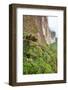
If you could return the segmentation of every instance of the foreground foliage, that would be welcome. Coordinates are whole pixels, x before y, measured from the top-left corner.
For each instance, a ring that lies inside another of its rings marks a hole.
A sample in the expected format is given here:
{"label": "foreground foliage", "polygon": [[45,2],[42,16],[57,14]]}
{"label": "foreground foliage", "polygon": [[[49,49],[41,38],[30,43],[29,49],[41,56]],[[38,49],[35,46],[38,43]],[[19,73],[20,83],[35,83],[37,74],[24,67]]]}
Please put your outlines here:
{"label": "foreground foliage", "polygon": [[36,39],[34,38],[33,38],[25,37],[27,38],[23,37],[25,38],[23,42],[24,46],[23,44],[24,47],[22,48],[24,49],[23,56],[23,74],[40,74],[44,73],[42,74],[47,73],[56,73],[57,71],[57,43],[56,42],[52,44],[48,45],[47,44],[43,45],[42,44],[40,45],[38,44]]}

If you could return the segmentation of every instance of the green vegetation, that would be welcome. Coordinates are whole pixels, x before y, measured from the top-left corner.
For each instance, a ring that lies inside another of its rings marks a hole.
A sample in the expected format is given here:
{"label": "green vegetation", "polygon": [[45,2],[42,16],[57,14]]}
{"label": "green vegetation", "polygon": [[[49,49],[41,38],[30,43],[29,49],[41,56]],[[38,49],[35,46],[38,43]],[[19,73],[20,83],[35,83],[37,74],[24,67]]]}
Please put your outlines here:
{"label": "green vegetation", "polygon": [[31,39],[29,38],[25,38],[23,42],[24,42],[24,49],[23,47],[24,50],[23,55],[24,53],[24,57],[22,58],[24,58],[23,63],[23,74],[35,74],[50,73],[56,73],[57,71],[57,43],[56,42],[52,44],[48,45],[47,44],[43,45],[39,45],[36,40],[35,42],[31,37]]}

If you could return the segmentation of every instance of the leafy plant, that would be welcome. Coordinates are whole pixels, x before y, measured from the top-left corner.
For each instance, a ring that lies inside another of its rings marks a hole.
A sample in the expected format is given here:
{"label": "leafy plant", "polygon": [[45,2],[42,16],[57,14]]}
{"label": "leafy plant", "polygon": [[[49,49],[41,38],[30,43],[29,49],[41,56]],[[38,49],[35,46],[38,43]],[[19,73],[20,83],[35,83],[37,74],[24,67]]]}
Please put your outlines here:
{"label": "leafy plant", "polygon": [[57,71],[57,51],[56,46],[57,48],[56,42],[52,44],[43,46],[42,44],[42,46],[35,43],[38,43],[31,40],[26,40],[25,38],[23,45],[24,43],[24,53],[23,51],[24,55],[23,68],[23,73],[26,74],[34,74],[49,73],[56,73]]}

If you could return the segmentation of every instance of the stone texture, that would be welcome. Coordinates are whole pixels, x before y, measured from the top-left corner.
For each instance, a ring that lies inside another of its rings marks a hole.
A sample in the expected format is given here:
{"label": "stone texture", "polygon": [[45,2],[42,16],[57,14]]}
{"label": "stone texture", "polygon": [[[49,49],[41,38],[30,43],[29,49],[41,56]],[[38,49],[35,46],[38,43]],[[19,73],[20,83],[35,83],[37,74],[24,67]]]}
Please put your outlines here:
{"label": "stone texture", "polygon": [[49,27],[48,22],[48,20],[46,16],[36,16],[24,15],[23,20],[24,18],[24,27],[23,25],[24,29],[24,32],[28,32],[26,33],[31,34],[34,36],[38,39],[38,43],[42,44],[41,43],[43,44],[48,43],[46,44],[50,44],[54,42],[55,42],[55,32],[52,32]]}

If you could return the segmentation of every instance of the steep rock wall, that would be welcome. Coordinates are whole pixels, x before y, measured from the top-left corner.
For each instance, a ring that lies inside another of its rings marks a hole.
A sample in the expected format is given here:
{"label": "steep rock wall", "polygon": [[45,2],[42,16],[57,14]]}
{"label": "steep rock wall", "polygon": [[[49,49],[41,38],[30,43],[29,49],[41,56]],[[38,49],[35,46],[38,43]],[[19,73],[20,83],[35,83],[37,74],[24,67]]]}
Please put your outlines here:
{"label": "steep rock wall", "polygon": [[55,42],[55,32],[52,32],[50,29],[48,24],[48,20],[46,16],[36,16],[24,15],[23,19],[24,23],[23,28],[24,26],[24,32],[28,32],[26,33],[31,34],[34,36],[38,39],[38,43],[42,44],[40,43],[44,44],[46,43],[49,44]]}

